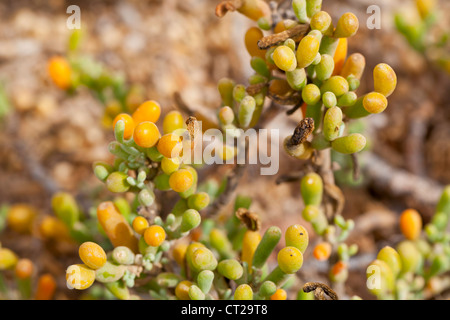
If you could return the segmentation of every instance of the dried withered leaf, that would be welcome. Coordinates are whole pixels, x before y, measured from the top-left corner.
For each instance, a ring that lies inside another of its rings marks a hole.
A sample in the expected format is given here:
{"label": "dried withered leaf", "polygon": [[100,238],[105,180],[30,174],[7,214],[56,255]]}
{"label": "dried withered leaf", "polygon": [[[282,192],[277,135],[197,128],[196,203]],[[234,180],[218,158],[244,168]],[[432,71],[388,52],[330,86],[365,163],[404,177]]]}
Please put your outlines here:
{"label": "dried withered leaf", "polygon": [[258,215],[256,213],[252,212],[245,208],[239,208],[235,213],[237,218],[251,231],[259,231],[261,227],[261,222]]}
{"label": "dried withered leaf", "polygon": [[222,17],[229,11],[234,11],[238,9],[242,6],[243,3],[242,0],[224,0],[216,6],[215,13],[217,17]]}
{"label": "dried withered leaf", "polygon": [[191,140],[194,141],[195,138],[199,132],[200,131],[197,119],[195,117],[191,116],[189,116],[189,117],[186,121],[186,123],[187,129],[190,135]]}
{"label": "dried withered leaf", "polygon": [[315,127],[313,118],[306,118],[302,120],[301,120],[298,125],[295,129],[291,139],[289,140],[290,145],[298,145],[306,141],[309,135],[313,132]]}

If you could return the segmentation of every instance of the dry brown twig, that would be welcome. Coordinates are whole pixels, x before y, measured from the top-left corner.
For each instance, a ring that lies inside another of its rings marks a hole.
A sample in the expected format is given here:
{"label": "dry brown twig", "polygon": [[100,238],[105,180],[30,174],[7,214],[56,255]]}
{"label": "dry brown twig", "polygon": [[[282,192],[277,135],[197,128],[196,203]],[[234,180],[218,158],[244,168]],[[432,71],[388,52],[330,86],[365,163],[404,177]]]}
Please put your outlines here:
{"label": "dry brown twig", "polygon": [[296,26],[282,32],[274,34],[264,37],[258,41],[258,47],[262,50],[269,49],[270,47],[278,45],[290,38],[296,41],[298,40],[308,32],[310,28],[310,26],[306,24],[300,24]]}
{"label": "dry brown twig", "polygon": [[331,299],[332,300],[339,300],[338,296],[335,291],[334,291],[328,286],[324,284],[317,282],[307,282],[303,287],[303,291],[306,293],[311,292],[313,291],[316,298],[316,299],[321,300],[326,300],[324,294],[328,295]]}

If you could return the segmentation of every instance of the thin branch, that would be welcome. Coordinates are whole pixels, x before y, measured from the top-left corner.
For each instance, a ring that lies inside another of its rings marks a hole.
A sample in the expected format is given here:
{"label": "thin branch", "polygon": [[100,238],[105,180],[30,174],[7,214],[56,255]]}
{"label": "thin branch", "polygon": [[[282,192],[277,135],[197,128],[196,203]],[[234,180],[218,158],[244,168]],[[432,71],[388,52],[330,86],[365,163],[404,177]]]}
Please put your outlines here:
{"label": "thin branch", "polygon": [[300,99],[296,105],[292,108],[285,112],[289,116],[293,114],[299,109],[302,107],[303,103],[303,99]]}
{"label": "thin branch", "polygon": [[271,103],[267,109],[263,112],[255,129],[261,128],[265,128],[267,124],[271,122],[284,108],[283,108],[278,104],[271,100]]}
{"label": "thin branch", "polygon": [[342,191],[339,187],[334,184],[325,183],[324,185],[324,189],[325,193],[328,197],[334,201],[333,210],[333,214],[329,216],[331,220],[334,216],[339,215],[342,213],[345,205],[345,199],[344,195]]}
{"label": "thin branch", "polygon": [[275,182],[278,186],[279,185],[283,183],[287,183],[299,181],[306,173],[306,170],[302,170],[300,171],[288,174],[285,174],[278,177]]}
{"label": "thin branch", "polygon": [[356,154],[354,153],[355,154],[351,154],[351,158],[353,165],[353,180],[356,181],[359,179],[360,175],[360,170],[358,158]]}
{"label": "thin branch", "polygon": [[388,192],[394,197],[408,197],[414,199],[414,201],[423,205],[434,207],[438,201],[443,190],[443,186],[435,181],[428,178],[418,176],[401,169],[393,167],[376,155],[372,153],[364,153],[365,161],[368,164],[364,166],[363,171],[373,187],[384,192]]}
{"label": "thin branch", "polygon": [[[40,162],[36,158],[33,153],[30,152],[30,149],[23,140],[13,139],[13,146],[26,169],[34,180],[38,183],[45,189],[47,193],[52,195],[57,192],[61,190],[61,188],[55,180],[51,176]],[[19,118],[16,114],[12,114],[9,118],[8,125],[8,129],[11,137],[19,137],[17,131],[19,127]]]}
{"label": "thin branch", "polygon": [[246,169],[246,164],[236,164],[232,171],[228,174],[227,179],[225,190],[220,195],[211,205],[207,207],[207,216],[214,215],[218,215],[223,207],[229,203]]}
{"label": "thin branch", "polygon": [[294,94],[287,96],[281,96],[273,93],[269,91],[268,93],[268,97],[280,104],[283,105],[297,105],[302,99],[300,94]]}
{"label": "thin branch", "polygon": [[185,113],[189,116],[193,116],[195,113],[190,107],[183,99],[180,93],[179,92],[175,92],[173,95],[173,96],[177,109]]}

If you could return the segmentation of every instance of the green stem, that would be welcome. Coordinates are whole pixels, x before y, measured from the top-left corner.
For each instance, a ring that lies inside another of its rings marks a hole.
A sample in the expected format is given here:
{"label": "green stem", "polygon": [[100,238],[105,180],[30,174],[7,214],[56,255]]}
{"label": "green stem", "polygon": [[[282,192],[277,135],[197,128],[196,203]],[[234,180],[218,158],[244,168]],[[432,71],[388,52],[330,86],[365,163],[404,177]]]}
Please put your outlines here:
{"label": "green stem", "polygon": [[270,255],[275,248],[279,241],[281,237],[281,230],[277,227],[270,227],[265,233],[254,254],[252,265],[255,269],[259,269],[263,267],[267,260]]}
{"label": "green stem", "polygon": [[6,295],[7,293],[7,289],[6,282],[4,278],[4,276],[1,272],[0,275],[0,292]]}
{"label": "green stem", "polygon": [[22,300],[26,300],[30,299],[31,295],[31,278],[26,278],[28,279],[17,279],[18,291],[19,289],[20,296]]}
{"label": "green stem", "polygon": [[281,286],[289,279],[290,275],[285,273],[277,266],[264,280],[265,281],[270,281],[274,282],[277,286],[277,287]]}

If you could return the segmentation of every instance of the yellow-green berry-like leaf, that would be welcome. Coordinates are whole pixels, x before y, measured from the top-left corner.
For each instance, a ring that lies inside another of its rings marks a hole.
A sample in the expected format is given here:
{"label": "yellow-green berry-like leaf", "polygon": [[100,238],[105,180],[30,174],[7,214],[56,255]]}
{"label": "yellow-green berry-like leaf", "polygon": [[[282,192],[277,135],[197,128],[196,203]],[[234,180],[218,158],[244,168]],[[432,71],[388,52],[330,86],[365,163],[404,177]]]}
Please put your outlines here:
{"label": "yellow-green berry-like leaf", "polygon": [[354,133],[347,136],[341,137],[334,140],[331,144],[332,148],[336,151],[343,154],[351,154],[359,152],[366,146],[366,138],[362,135],[358,133]]}
{"label": "yellow-green berry-like leaf", "polygon": [[212,270],[216,269],[217,265],[217,261],[213,254],[210,250],[205,247],[199,247],[193,252],[192,257],[192,266],[194,270],[195,271],[199,272],[205,270]]}
{"label": "yellow-green berry-like leaf", "polygon": [[296,224],[295,225],[291,225],[286,231],[285,236],[285,242],[287,247],[291,246],[296,248],[299,249],[302,254],[305,252],[309,242],[309,236],[307,231],[302,225]]}
{"label": "yellow-green berry-like leaf", "polygon": [[366,111],[372,114],[375,114],[383,112],[387,107],[388,105],[388,101],[384,95],[375,91],[364,96],[363,102],[363,106]]}
{"label": "yellow-green berry-like leaf", "polygon": [[388,246],[385,246],[384,248],[380,250],[377,256],[377,259],[386,262],[392,271],[395,277],[397,277],[401,271],[402,267],[402,264],[400,256],[397,251],[393,248]]}
{"label": "yellow-green berry-like leaf", "polygon": [[189,291],[188,293],[191,300],[205,300],[205,295],[200,288],[196,285],[192,285],[189,287]]}
{"label": "yellow-green berry-like leaf", "polygon": [[310,25],[311,29],[320,31],[321,33],[331,35],[332,33],[332,19],[330,15],[327,12],[323,11],[319,11],[311,18]]}
{"label": "yellow-green berry-like leaf", "polygon": [[117,171],[112,173],[111,173],[106,180],[106,185],[109,191],[116,193],[122,193],[128,191],[130,187],[130,185],[127,181],[128,175],[122,172]]}
{"label": "yellow-green berry-like leaf", "polygon": [[135,254],[127,247],[123,246],[119,246],[113,249],[112,256],[113,260],[118,264],[123,265],[130,265],[134,263],[135,259]]}
{"label": "yellow-green berry-like leaf", "polygon": [[263,76],[268,79],[271,75],[271,73],[265,61],[265,60],[260,57],[252,57],[251,62],[251,67],[259,74]]}
{"label": "yellow-green berry-like leaf", "polygon": [[320,61],[315,67],[316,76],[318,80],[323,81],[327,80],[332,76],[335,66],[334,60],[332,56],[327,54],[323,54],[321,55],[321,59]]}
{"label": "yellow-green berry-like leaf", "polygon": [[321,92],[323,93],[328,92],[332,92],[337,96],[335,97],[340,97],[348,92],[349,92],[349,85],[346,79],[341,76],[334,76],[325,81],[324,83],[321,87]]}
{"label": "yellow-green berry-like leaf", "polygon": [[412,241],[405,240],[397,245],[397,251],[401,259],[402,273],[413,272],[417,271],[422,262],[422,257],[420,252]]}
{"label": "yellow-green berry-like leaf", "polygon": [[302,212],[302,216],[307,222],[311,222],[317,219],[319,215],[319,211],[320,211],[319,207],[315,205],[306,205]]}
{"label": "yellow-green berry-like leaf", "polygon": [[305,205],[309,205],[318,206],[322,203],[323,187],[323,182],[321,176],[316,173],[312,172],[304,176],[301,180],[300,184],[302,197]]}
{"label": "yellow-green berry-like leaf", "polygon": [[260,296],[265,297],[269,297],[275,293],[277,289],[277,287],[275,283],[271,281],[264,281],[261,285],[258,292]]}
{"label": "yellow-green berry-like leaf", "polygon": [[304,68],[296,68],[295,70],[286,72],[286,77],[287,81],[291,87],[293,89],[297,91],[301,90],[306,86],[307,80],[306,72]]}
{"label": "yellow-green berry-like leaf", "polygon": [[296,69],[297,65],[297,63],[296,56],[294,52],[290,47],[283,45],[281,45],[276,48],[273,54],[273,59],[277,67],[284,71],[292,71]]}
{"label": "yellow-green berry-like leaf", "polygon": [[237,280],[241,278],[243,274],[243,270],[244,271],[242,266],[237,260],[233,259],[226,259],[221,261],[220,261],[217,267],[217,271],[223,276],[228,279],[233,280]]}
{"label": "yellow-green berry-like leaf", "polygon": [[298,46],[296,54],[297,62],[297,68],[305,68],[312,64],[316,57],[319,52],[320,42],[317,38],[312,35],[306,35],[300,42]]}
{"label": "yellow-green berry-like leaf", "polygon": [[206,294],[209,293],[210,289],[212,288],[214,277],[214,273],[210,270],[203,270],[198,274],[197,279],[197,283],[202,292]]}
{"label": "yellow-green berry-like leaf", "polygon": [[394,91],[396,87],[397,83],[397,77],[395,71],[388,64],[382,63],[377,65],[374,69],[373,73],[374,83],[374,87],[375,91],[380,93],[384,95],[385,97],[389,97]]}
{"label": "yellow-green berry-like leaf", "polygon": [[234,300],[253,300],[253,291],[251,287],[247,284],[240,284],[236,289],[234,295]]}
{"label": "yellow-green berry-like leaf", "polygon": [[246,96],[241,102],[239,109],[238,117],[240,126],[244,128],[247,128],[252,120],[253,114],[256,108],[256,103],[255,99],[251,96]]}
{"label": "yellow-green berry-like leaf", "polygon": [[352,75],[357,79],[361,79],[363,73],[365,68],[366,63],[365,58],[362,54],[358,53],[354,53],[349,56],[344,64],[340,75],[345,78],[347,78]]}
{"label": "yellow-green berry-like leaf", "polygon": [[200,192],[190,196],[187,200],[189,209],[194,209],[198,211],[199,211],[203,209],[209,205],[210,199],[209,195],[205,192]]}
{"label": "yellow-green berry-like leaf", "polygon": [[342,122],[343,118],[343,116],[342,112],[340,108],[336,106],[334,106],[326,111],[324,118],[323,129],[323,134],[326,140],[331,141],[333,141],[339,137],[340,131],[340,126]]}
{"label": "yellow-green berry-like leaf", "polygon": [[181,232],[186,232],[191,230],[199,226],[201,222],[201,217],[198,211],[194,209],[188,209],[183,213],[182,218],[180,229]]}
{"label": "yellow-green berry-like leaf", "polygon": [[367,279],[367,283],[369,291],[380,298],[382,298],[389,294],[393,292],[395,284],[395,280],[394,273],[386,262],[378,259],[372,262],[367,268],[366,273]]}
{"label": "yellow-green berry-like leaf", "polygon": [[302,91],[302,98],[305,103],[310,106],[315,105],[320,101],[321,97],[321,92],[319,88],[314,84],[308,84]]}
{"label": "yellow-green berry-like leaf", "polygon": [[306,0],[306,8],[308,17],[312,17],[321,10],[322,6],[322,0]]}
{"label": "yellow-green berry-like leaf", "polygon": [[75,223],[80,220],[80,214],[78,206],[74,197],[68,193],[64,192],[60,192],[55,194],[52,198],[52,208],[56,216],[64,222],[68,227],[72,228]]}
{"label": "yellow-green berry-like leaf", "polygon": [[306,4],[306,0],[293,0],[292,3],[293,11],[300,23],[306,23],[308,22],[307,9]]}
{"label": "yellow-green berry-like leaf", "polygon": [[303,256],[300,250],[295,247],[284,247],[278,254],[277,259],[279,268],[286,274],[291,274],[295,273],[302,267],[303,261]]}
{"label": "yellow-green berry-like leaf", "polygon": [[449,185],[445,187],[440,199],[437,205],[436,210],[438,212],[443,212],[450,216],[450,185]]}
{"label": "yellow-green berry-like leaf", "polygon": [[359,22],[357,17],[352,13],[344,13],[346,14],[342,15],[338,22],[335,30],[333,36],[336,38],[346,38],[351,37],[356,34],[359,28]]}
{"label": "yellow-green berry-like leaf", "polygon": [[234,81],[228,78],[222,78],[218,83],[218,89],[224,106],[232,106],[233,104],[233,90],[235,85],[236,85]]}
{"label": "yellow-green berry-like leaf", "polygon": [[125,266],[117,265],[114,264],[108,261],[102,266],[102,267],[96,270],[95,271],[95,279],[100,282],[104,283],[108,283],[117,281],[122,278],[126,270]]}
{"label": "yellow-green berry-like leaf", "polygon": [[210,232],[209,235],[209,239],[211,247],[215,249],[220,255],[223,258],[229,258],[233,257],[233,254],[232,245],[226,234],[223,230],[217,228],[213,228]]}

